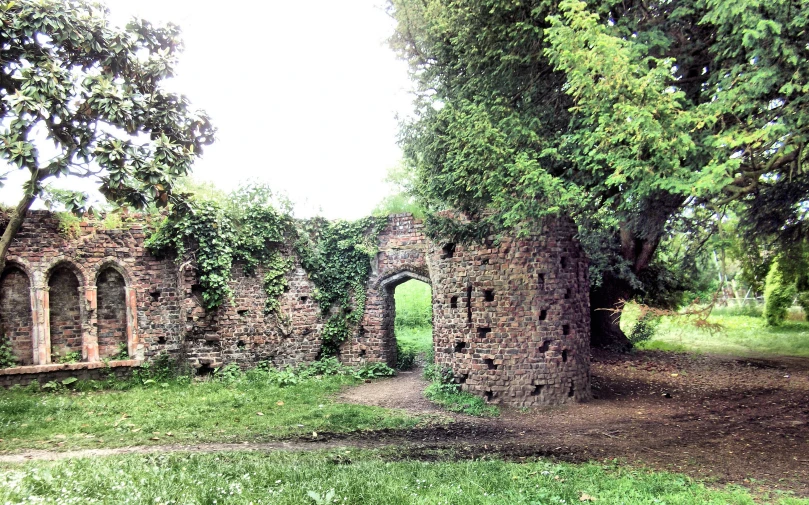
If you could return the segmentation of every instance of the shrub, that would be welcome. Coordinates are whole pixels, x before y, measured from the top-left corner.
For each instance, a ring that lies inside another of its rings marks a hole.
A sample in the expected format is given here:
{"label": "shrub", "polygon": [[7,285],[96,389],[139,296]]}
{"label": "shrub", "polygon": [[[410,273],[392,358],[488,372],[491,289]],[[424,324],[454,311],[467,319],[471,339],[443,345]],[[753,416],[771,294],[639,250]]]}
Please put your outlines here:
{"label": "shrub", "polygon": [[638,319],[628,336],[628,338],[633,345],[637,345],[651,339],[654,335],[656,329],[660,321],[660,317],[647,313]]}
{"label": "shrub", "polygon": [[13,353],[11,347],[10,343],[6,337],[2,336],[0,339],[0,369],[4,368],[8,368],[16,366],[17,362],[16,358]]}
{"label": "shrub", "polygon": [[397,342],[397,359],[396,370],[409,370],[415,367],[418,351],[412,347],[403,345]]}
{"label": "shrub", "polygon": [[397,373],[385,363],[377,362],[369,363],[360,368],[355,371],[354,377],[361,380],[393,376]]}
{"label": "shrub", "polygon": [[765,317],[768,325],[773,326],[778,326],[786,317],[789,307],[791,306],[796,293],[796,289],[794,284],[786,281],[777,261],[773,261],[772,265],[766,279],[764,297],[765,295]]}

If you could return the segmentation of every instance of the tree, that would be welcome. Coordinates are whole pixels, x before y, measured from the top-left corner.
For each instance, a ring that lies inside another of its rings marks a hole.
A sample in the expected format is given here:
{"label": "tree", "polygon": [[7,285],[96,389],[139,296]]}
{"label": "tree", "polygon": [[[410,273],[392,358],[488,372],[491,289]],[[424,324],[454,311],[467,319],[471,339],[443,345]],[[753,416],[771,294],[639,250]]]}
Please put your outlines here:
{"label": "tree", "polygon": [[759,214],[754,205],[763,195],[789,189],[795,202],[809,202],[809,188],[795,183],[809,177],[805,172],[809,62],[809,2],[788,0],[725,2],[717,0],[562,0],[391,0],[391,11],[398,23],[391,45],[409,62],[418,93],[415,118],[402,129],[402,144],[407,158],[418,170],[417,193],[428,209],[456,208],[479,221],[518,229],[548,214],[568,213],[577,220],[582,241],[592,261],[591,319],[593,345],[626,348],[630,345],[609,308],[648,291],[648,272],[658,265],[661,244],[675,233],[694,230],[724,214],[726,206],[738,201],[754,219]]}
{"label": "tree", "polygon": [[[105,8],[85,0],[18,0],[0,2],[0,63],[0,156],[13,167],[29,172],[22,199],[11,212],[0,242],[0,271],[4,265],[8,249],[33,202],[45,192],[45,181],[58,177],[87,178],[98,182],[100,192],[110,201],[140,208],[152,202],[165,206],[168,202],[176,179],[187,174],[204,146],[213,142],[214,131],[205,112],[191,111],[186,97],[165,90],[160,84],[173,75],[177,56],[182,47],[177,26],[170,24],[160,28],[142,20],[133,20],[123,30],[110,26]],[[85,211],[86,195],[75,192],[64,202],[69,211]]]}

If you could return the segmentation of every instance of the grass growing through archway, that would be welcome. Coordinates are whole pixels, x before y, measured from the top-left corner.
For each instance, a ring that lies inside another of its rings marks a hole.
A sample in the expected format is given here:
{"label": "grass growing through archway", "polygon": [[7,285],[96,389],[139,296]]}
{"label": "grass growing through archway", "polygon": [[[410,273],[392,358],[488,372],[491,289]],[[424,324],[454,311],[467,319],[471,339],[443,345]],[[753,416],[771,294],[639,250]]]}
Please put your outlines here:
{"label": "grass growing through archway", "polygon": [[433,343],[432,336],[432,302],[431,287],[426,283],[415,280],[410,280],[396,287],[394,295],[396,311],[395,322],[395,334],[400,357],[399,361],[402,365],[411,357],[431,355]]}

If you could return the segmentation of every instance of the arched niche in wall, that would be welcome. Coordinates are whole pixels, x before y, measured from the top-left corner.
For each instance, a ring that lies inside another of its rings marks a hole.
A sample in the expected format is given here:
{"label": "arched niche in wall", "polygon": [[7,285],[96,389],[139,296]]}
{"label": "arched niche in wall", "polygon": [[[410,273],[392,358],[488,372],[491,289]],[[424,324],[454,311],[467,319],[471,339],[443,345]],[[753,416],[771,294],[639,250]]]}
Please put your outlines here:
{"label": "arched niche in wall", "polygon": [[64,360],[67,355],[74,353],[82,354],[83,345],[82,340],[81,284],[80,279],[72,265],[63,262],[56,265],[50,270],[47,283],[48,289],[50,348],[51,362],[58,362]]}
{"label": "arched niche in wall", "polygon": [[31,282],[27,273],[19,266],[13,263],[8,263],[0,278],[0,338],[0,342],[6,342],[10,347],[17,364],[21,366],[34,364],[34,350],[32,334],[33,323],[31,305]]}
{"label": "arched niche in wall", "polygon": [[129,343],[128,335],[132,333],[127,328],[129,318],[127,310],[127,283],[121,272],[111,264],[106,264],[100,269],[96,278],[97,298],[97,331],[98,353],[100,359],[120,357],[119,358],[129,357]]}

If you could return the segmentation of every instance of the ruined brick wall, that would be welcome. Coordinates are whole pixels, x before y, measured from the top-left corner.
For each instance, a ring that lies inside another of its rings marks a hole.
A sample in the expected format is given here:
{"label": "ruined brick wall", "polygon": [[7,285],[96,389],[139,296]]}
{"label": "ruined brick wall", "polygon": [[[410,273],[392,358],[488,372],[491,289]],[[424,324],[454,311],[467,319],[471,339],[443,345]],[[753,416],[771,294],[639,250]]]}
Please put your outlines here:
{"label": "ruined brick wall", "polygon": [[563,222],[549,220],[534,236],[526,239],[505,238],[497,245],[432,244],[427,255],[431,271],[435,272],[433,286],[434,334],[436,363],[451,368],[464,389],[493,401],[516,405],[551,405],[590,398],[589,375],[589,321],[588,266],[581,250],[571,238],[574,230]]}
{"label": "ruined brick wall", "polygon": [[98,312],[97,318],[98,332],[98,352],[101,359],[109,358],[119,354],[122,345],[126,350],[127,336],[126,286],[123,276],[113,268],[107,267],[99,273],[96,284],[97,288]]}
{"label": "ruined brick wall", "polygon": [[63,267],[57,267],[51,274],[48,282],[49,302],[49,319],[51,355],[53,361],[63,358],[68,354],[74,352],[82,353],[82,323],[79,288],[80,284],[78,278],[70,269]]}
{"label": "ruined brick wall", "polygon": [[358,336],[343,346],[343,359],[348,362],[383,361],[392,366],[396,361],[394,326],[395,314],[394,293],[396,286],[413,278],[432,284],[434,338],[435,363],[450,369],[464,390],[486,397],[491,402],[522,406],[549,405],[585,400],[590,397],[589,366],[589,297],[588,264],[579,245],[573,240],[574,230],[571,224],[561,220],[549,220],[529,238],[519,240],[506,237],[495,245],[434,243],[424,236],[422,223],[407,215],[393,215],[379,238],[379,251],[369,283],[366,311]]}
{"label": "ruined brick wall", "polygon": [[[287,273],[288,290],[280,296],[278,314],[266,314],[262,269],[247,275],[238,264],[232,270],[233,300],[212,311],[205,311],[193,263],[178,265],[171,259],[153,257],[144,247],[144,226],[130,222],[124,230],[106,230],[97,223],[83,222],[79,236],[69,239],[59,232],[57,220],[50,213],[32,211],[10,249],[7,271],[0,289],[0,322],[19,329],[21,343],[29,327],[32,359],[38,374],[50,370],[54,346],[79,345],[84,361],[91,365],[118,352],[119,342],[126,342],[130,357],[143,361],[166,351],[183,360],[203,374],[230,362],[249,367],[263,360],[281,366],[311,362],[319,357],[324,317],[313,297],[314,287],[299,262]],[[497,402],[515,405],[551,405],[589,398],[589,325],[587,263],[573,236],[574,229],[563,220],[549,220],[530,237],[480,245],[434,243],[425,236],[422,223],[409,215],[393,215],[381,233],[367,286],[366,310],[354,336],[340,347],[340,358],[344,363],[396,362],[394,290],[396,286],[413,278],[429,283],[433,291],[434,346],[437,364],[450,368],[464,389]],[[30,286],[30,314],[3,309],[19,296],[26,279]],[[294,259],[289,249],[283,254]]]}
{"label": "ruined brick wall", "polygon": [[12,352],[18,364],[23,365],[29,365],[33,363],[33,351],[31,335],[32,324],[31,320],[30,287],[27,275],[20,269],[11,265],[0,279],[0,336],[4,337],[11,347]]}

